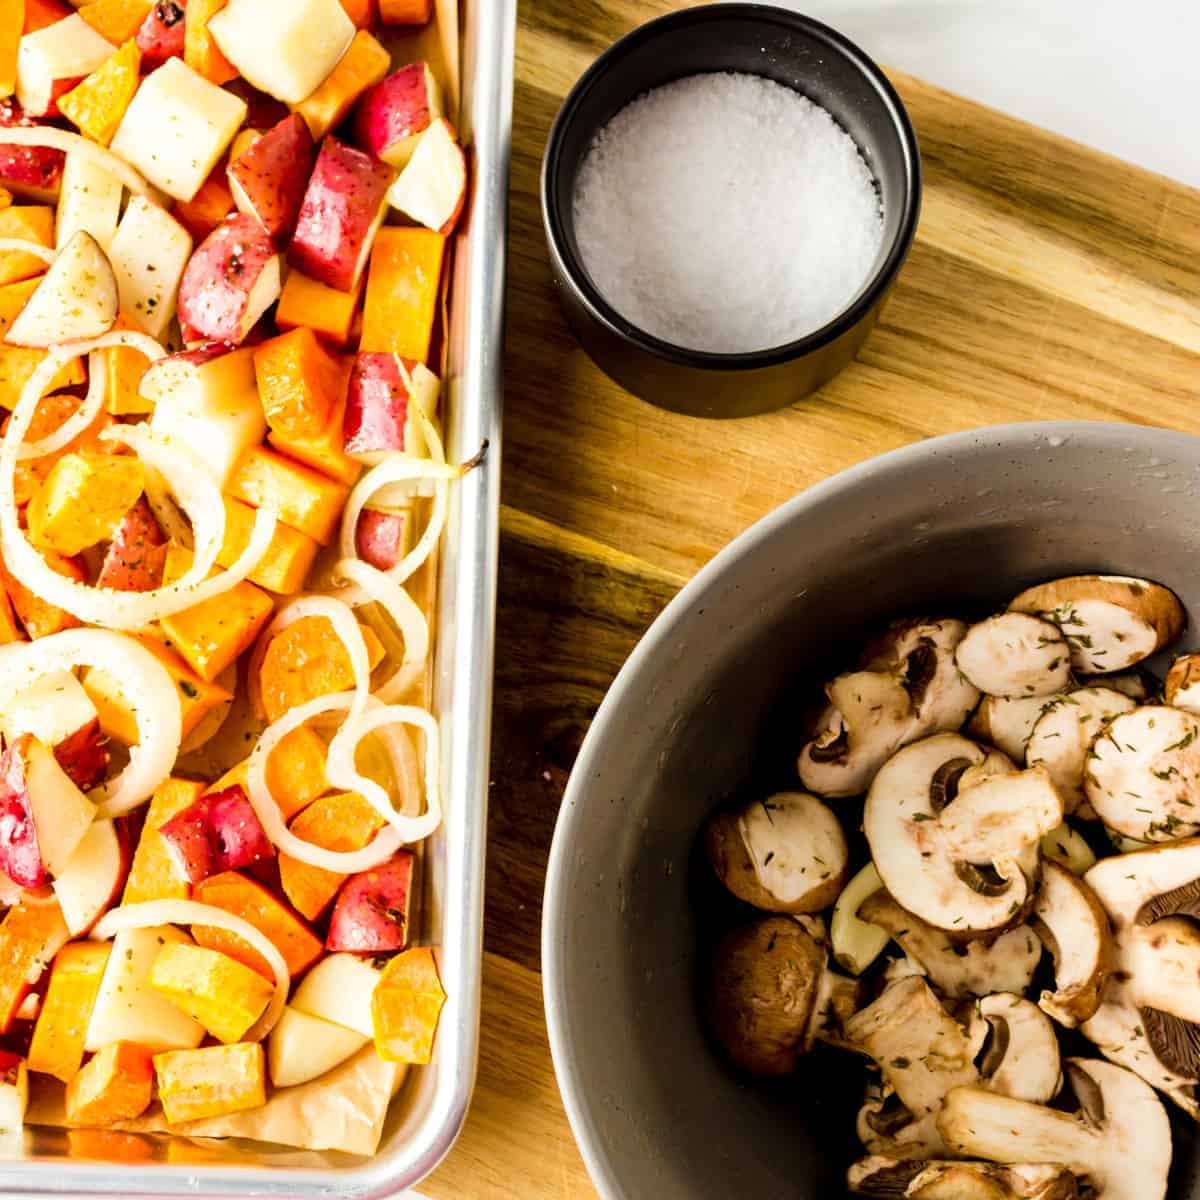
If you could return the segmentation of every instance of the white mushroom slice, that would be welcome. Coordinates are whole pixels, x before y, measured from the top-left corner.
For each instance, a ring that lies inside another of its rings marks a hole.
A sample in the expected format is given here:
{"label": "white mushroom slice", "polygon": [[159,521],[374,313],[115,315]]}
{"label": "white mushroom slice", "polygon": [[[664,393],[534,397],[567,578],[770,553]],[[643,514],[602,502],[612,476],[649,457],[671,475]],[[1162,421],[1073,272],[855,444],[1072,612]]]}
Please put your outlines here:
{"label": "white mushroom slice", "polygon": [[1088,751],[1093,741],[1112,719],[1135,708],[1135,702],[1119,692],[1105,688],[1082,688],[1049,702],[1032,728],[1026,747],[1026,763],[1030,766],[1040,764],[1046,767],[1061,795],[1068,815],[1074,812],[1084,797],[1084,780]]}
{"label": "white mushroom slice", "polygon": [[980,1074],[987,1087],[1001,1094],[1037,1103],[1047,1103],[1056,1096],[1061,1086],[1060,1060],[1057,1037],[1049,1018],[1035,1005],[1018,994],[998,993],[985,997],[979,1004],[979,1013],[992,1030],[989,1042],[979,1066]]}
{"label": "white mushroom slice", "polygon": [[1200,654],[1192,653],[1181,656],[1175,660],[1167,674],[1164,684],[1164,701],[1168,705],[1200,716]]}
{"label": "white mushroom slice", "polygon": [[998,932],[1020,923],[1032,900],[1040,837],[1062,823],[1062,803],[1043,768],[991,776],[972,787],[958,789],[962,775],[989,757],[980,746],[955,734],[941,734],[900,750],[877,775],[865,804],[863,826],[876,866],[887,889],[902,907],[937,928],[966,937]]}
{"label": "white mushroom slice", "polygon": [[1065,1067],[1081,1108],[1074,1114],[1000,1095],[980,1087],[960,1087],[949,1093],[937,1123],[947,1144],[959,1154],[1004,1163],[1048,1162],[1062,1164],[1091,1183],[1099,1200],[1164,1200],[1172,1152],[1171,1133],[1166,1113],[1152,1089],[1131,1072],[1109,1063],[1069,1058]]}
{"label": "white mushroom slice", "polygon": [[1111,844],[1118,854],[1126,854],[1145,849],[1154,844],[1150,842],[1132,838],[1113,830],[1105,830]]}
{"label": "white mushroom slice", "polygon": [[1133,838],[1153,843],[1191,836],[1200,830],[1200,718],[1167,706],[1146,706],[1116,717],[1096,740],[1089,755],[1085,781],[1086,797],[1107,827]]}
{"label": "white mushroom slice", "polygon": [[1082,876],[1096,861],[1096,856],[1084,837],[1069,824],[1065,823],[1042,837],[1040,845],[1042,854],[1044,858],[1055,862],[1077,876]]}
{"label": "white mushroom slice", "polygon": [[887,931],[860,918],[859,909],[865,899],[882,888],[882,881],[873,863],[868,863],[845,885],[835,905],[830,926],[830,934],[833,957],[840,966],[858,976],[877,959],[889,942],[890,936]]}
{"label": "white mushroom slice", "polygon": [[778,793],[763,801],[754,801],[738,814],[718,813],[710,820],[706,835],[707,852],[718,878],[735,896],[765,911],[785,913],[817,912],[833,903],[845,880],[848,856],[845,837],[839,820],[822,801],[806,793]]}
{"label": "white mushroom slice", "polygon": [[860,670],[836,677],[826,688],[829,703],[815,736],[802,749],[797,766],[803,785],[824,796],[850,796],[865,792],[877,770],[897,748],[931,733],[959,728],[979,700],[977,691],[959,675],[953,653],[967,626],[960,621],[908,620],[898,622],[867,648]]}
{"label": "white mushroom slice", "polygon": [[[914,976],[889,986],[874,1003],[861,1010],[845,1024],[846,1036],[876,1062],[886,1082],[913,1121],[918,1124],[938,1111],[949,1089],[977,1081],[979,1077],[964,1028],[947,1013],[923,979]],[[909,1136],[910,1144],[919,1139]]]}
{"label": "white mushroom slice", "polygon": [[1070,682],[1070,661],[1068,647],[1061,631],[1051,622],[1027,614],[1010,612],[991,617],[970,627],[956,649],[956,661],[959,669],[970,683],[986,694],[1004,697],[1028,697],[1047,696],[1067,689]]}
{"label": "white mushroom slice", "polygon": [[1071,648],[1071,663],[1077,671],[1102,674],[1124,670],[1160,651],[1178,638],[1186,625],[1186,613],[1178,597],[1169,589],[1157,583],[1124,576],[1083,575],[1065,578],[1035,586],[1021,593],[1009,605],[1011,611],[1040,614],[1060,627]]}
{"label": "white mushroom slice", "polygon": [[1029,987],[1042,954],[1042,945],[1028,928],[1021,927],[1005,932],[991,944],[977,939],[961,946],[949,941],[946,933],[929,925],[905,910],[884,890],[870,896],[858,910],[862,919],[888,932],[910,959],[916,962],[940,992],[949,997],[986,996],[994,992],[1021,993]]}
{"label": "white mushroom slice", "polygon": [[1027,743],[1034,726],[1048,704],[1056,703],[1066,692],[1052,696],[1016,697],[983,696],[967,730],[970,736],[994,745],[1015,763],[1024,765]]}
{"label": "white mushroom slice", "polygon": [[1027,1164],[1004,1166],[989,1163],[900,1161],[875,1154],[854,1164],[848,1169],[847,1182],[852,1193],[906,1200],[1078,1200],[1079,1194],[1076,1178],[1067,1168],[1054,1164]]}
{"label": "white mushroom slice", "polygon": [[1098,898],[1084,881],[1052,859],[1043,863],[1042,880],[1030,924],[1054,959],[1056,990],[1042,992],[1038,1002],[1041,1009],[1063,1025],[1071,1029],[1092,1017],[1098,1008],[1114,957],[1113,937],[1108,918]]}
{"label": "white mushroom slice", "polygon": [[1081,686],[1103,686],[1122,693],[1139,703],[1147,703],[1159,693],[1158,680],[1139,668],[1129,671],[1098,675],[1081,675],[1077,678]]}
{"label": "white mushroom slice", "polygon": [[844,1031],[846,1024],[860,1008],[863,989],[860,980],[839,974],[826,966],[820,976],[805,1038],[805,1047],[810,1049],[814,1041],[822,1041],[845,1049],[856,1050]]}
{"label": "white mushroom slice", "polygon": [[855,1130],[859,1140],[869,1153],[898,1161],[926,1160],[944,1156],[947,1152],[936,1124],[937,1112],[932,1112],[914,1121],[893,1093],[886,1100],[870,1099],[860,1108],[856,1119]]}

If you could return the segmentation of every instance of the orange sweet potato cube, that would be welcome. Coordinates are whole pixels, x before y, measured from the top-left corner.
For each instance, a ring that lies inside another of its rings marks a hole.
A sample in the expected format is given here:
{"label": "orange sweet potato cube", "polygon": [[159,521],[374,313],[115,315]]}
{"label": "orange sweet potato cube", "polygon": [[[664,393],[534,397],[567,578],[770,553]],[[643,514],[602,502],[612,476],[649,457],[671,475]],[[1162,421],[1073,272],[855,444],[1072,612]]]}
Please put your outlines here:
{"label": "orange sweet potato cube", "polygon": [[344,372],[338,360],[322,346],[311,329],[302,326],[265,341],[255,348],[253,356],[257,387],[268,426],[273,431],[295,435],[316,434],[324,428],[346,382]]}
{"label": "orange sweet potato cube", "polygon": [[349,358],[344,358],[339,365],[339,382],[337,388],[337,399],[323,428],[313,433],[297,434],[273,431],[267,436],[270,444],[292,458],[350,487],[356,482],[364,468],[362,463],[346,453],[344,423],[349,373],[353,364]]}
{"label": "orange sweet potato cube", "polygon": [[[55,209],[45,205],[10,205],[0,211],[0,238],[17,239],[31,242],[52,249],[54,245]],[[47,261],[23,251],[0,251],[0,285],[16,282],[44,274],[48,268]]]}
{"label": "orange sweet potato cube", "polygon": [[25,0],[23,33],[28,34],[50,26],[70,15],[70,9],[65,6],[61,0]]}
{"label": "orange sweet potato cube", "polygon": [[162,899],[187,899],[190,894],[190,885],[187,877],[158,830],[165,822],[197,801],[206,789],[203,783],[169,777],[153,793],[122,898],[122,905]]}
{"label": "orange sweet potato cube", "polygon": [[[59,110],[88,137],[106,147],[110,143],[139,85],[140,52],[134,40],[126,40],[120,49],[70,91],[58,99]],[[112,0],[98,0],[109,4]]]}
{"label": "orange sweet potato cube", "polygon": [[118,47],[135,37],[153,6],[153,0],[91,0],[78,6],[79,15],[103,37]]}
{"label": "orange sweet potato cube", "polygon": [[238,77],[238,72],[223,54],[209,32],[208,23],[215,14],[225,7],[227,0],[189,0],[186,10],[184,62],[213,84],[221,85]]}
{"label": "orange sweet potato cube", "polygon": [[[92,424],[60,451],[37,458],[19,461],[14,475],[13,493],[18,507],[30,501],[61,453],[100,448],[99,434],[113,422],[107,413],[100,413]],[[43,397],[38,404],[26,435],[26,440],[38,440],[57,430],[69,416],[77,410],[81,401],[77,396],[55,392]],[[0,346],[0,404],[4,403],[9,381],[16,385],[16,392],[40,360],[43,352]],[[6,353],[32,355],[20,381],[7,380],[5,373]],[[54,386],[70,386],[84,381],[81,359],[75,359],[68,365],[69,373],[61,374]],[[0,432],[7,430],[8,418],[4,419]]]}
{"label": "orange sweet potato cube", "polygon": [[349,292],[339,291],[316,281],[293,268],[288,273],[276,311],[276,322],[281,330],[307,326],[317,334],[338,345],[344,345],[349,341],[365,281],[365,273],[361,275],[356,288]]}
{"label": "orange sweet potato cube", "polygon": [[[0,579],[24,630],[31,639],[45,637],[79,625],[79,621],[69,613],[40,598],[12,575],[4,564],[0,563]],[[67,557],[48,550],[43,556],[48,565],[59,574],[83,583],[86,579],[86,573],[81,559],[74,557]]]}
{"label": "orange sweet potato cube", "polygon": [[6,1033],[29,989],[38,981],[42,972],[67,942],[69,934],[58,903],[53,901],[39,904],[19,904],[9,909],[0,923],[0,988],[0,1033]]}
{"label": "orange sweet potato cube", "polygon": [[30,1069],[69,1082],[78,1072],[82,1063],[87,1028],[111,949],[110,942],[78,941],[65,945],[55,958],[45,998],[35,1026],[29,1050],[28,1063]]}
{"label": "orange sweet potato cube", "polygon": [[[288,595],[299,591],[320,549],[320,544],[305,534],[277,521],[275,533],[263,558],[248,577],[249,581],[277,594]],[[223,543],[217,558],[218,565],[230,567],[244,551],[250,540],[255,520],[255,509],[239,500],[225,495],[226,524]]]}
{"label": "orange sweet potato cube", "polygon": [[[253,584],[243,581],[221,594],[161,620],[160,627],[174,648],[200,677],[209,682],[214,680],[250,646],[273,615],[273,602],[268,594]],[[164,572],[164,582],[171,582],[183,576],[190,561],[191,552],[172,543],[168,551]]]}
{"label": "orange sweet potato cube", "polygon": [[351,19],[359,30],[372,28],[377,18],[377,8],[375,0],[338,0],[342,8]]}
{"label": "orange sweet potato cube", "polygon": [[[357,793],[337,793],[320,797],[292,820],[291,832],[314,845],[334,851],[355,851],[367,846],[384,823],[381,815]],[[346,876],[307,864],[280,851],[278,862],[281,885],[286,896],[300,914],[312,921],[317,920],[332,901]]]}
{"label": "orange sweet potato cube", "polygon": [[364,352],[391,352],[423,363],[427,362],[438,308],[439,287],[446,237],[432,230],[413,227],[386,227],[380,230],[372,250],[367,282],[360,350]]}
{"label": "orange sweet potato cube", "polygon": [[[284,820],[288,820],[316,798],[330,789],[325,774],[327,745],[311,727],[301,726],[282,737],[266,761],[265,780]],[[245,760],[230,769],[206,790],[211,794],[237,785],[248,793],[247,764]]]}
{"label": "orange sweet potato cube", "polygon": [[199,245],[234,208],[234,200],[227,182],[226,165],[223,160],[216,167],[190,201],[178,201],[173,208],[173,215]]}
{"label": "orange sweet potato cube", "polygon": [[[116,416],[139,415],[153,412],[155,403],[140,395],[140,384],[149,366],[149,359],[139,351],[130,347],[112,347],[97,352],[105,372],[104,402],[106,411]],[[141,326],[121,312],[113,330],[141,332]]]}
{"label": "orange sweet potato cube", "polygon": [[66,1088],[65,1107],[67,1120],[73,1124],[101,1126],[138,1117],[149,1105],[152,1097],[153,1075],[150,1051],[134,1042],[119,1041],[103,1046],[72,1079]]}
{"label": "orange sweet potato cube", "polygon": [[192,1050],[170,1051],[154,1055],[154,1067],[157,1077],[159,1099],[168,1122],[175,1124],[259,1107],[266,1102],[266,1076],[264,1052],[261,1043],[239,1043],[232,1045],[203,1047]]}
{"label": "orange sweet potato cube", "polygon": [[246,1034],[262,1014],[273,994],[273,986],[254,970],[226,954],[207,948],[186,943],[169,943],[160,950],[151,967],[147,982],[157,991],[203,1026],[207,1032],[223,1043],[237,1042]]}
{"label": "orange sweet potato cube", "polygon": [[273,509],[284,523],[325,545],[335,536],[349,488],[330,479],[272,450],[260,446],[249,450],[236,467],[227,487],[229,494],[253,506]]}
{"label": "orange sweet potato cube", "polygon": [[[327,78],[314,92],[293,108],[305,121],[314,139],[319,140],[344,120],[360,96],[369,88],[380,82],[389,73],[391,60],[387,51],[367,30],[370,24],[368,11],[366,25],[359,25],[359,30],[348,49]],[[359,14],[350,14],[357,25]]]}
{"label": "orange sweet potato cube", "polygon": [[386,25],[422,25],[428,23],[432,16],[433,0],[379,0],[379,14],[381,22]]}
{"label": "orange sweet potato cube", "polygon": [[430,1062],[440,1013],[446,997],[438,972],[432,949],[428,947],[418,947],[401,953],[390,960],[384,970],[372,996],[372,1013],[376,1050],[385,1061],[423,1064]]}
{"label": "orange sweet potato cube", "polygon": [[[238,915],[262,932],[280,951],[293,978],[307,969],[322,954],[322,942],[297,915],[259,883],[235,871],[227,871],[209,877],[195,885],[193,898]],[[194,926],[192,930],[196,943],[229,955],[274,981],[273,972],[261,955],[237,935],[210,926]]]}

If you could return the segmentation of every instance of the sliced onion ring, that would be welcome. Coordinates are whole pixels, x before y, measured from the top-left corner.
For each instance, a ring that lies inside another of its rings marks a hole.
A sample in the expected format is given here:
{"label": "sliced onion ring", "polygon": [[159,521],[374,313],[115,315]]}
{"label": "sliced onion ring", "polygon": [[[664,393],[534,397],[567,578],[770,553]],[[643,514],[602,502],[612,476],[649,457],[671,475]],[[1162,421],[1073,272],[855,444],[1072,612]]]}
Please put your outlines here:
{"label": "sliced onion ring", "polygon": [[425,615],[404,587],[384,572],[360,559],[341,559],[332,569],[331,576],[334,581],[345,579],[351,586],[339,591],[339,597],[354,607],[376,602],[384,609],[399,629],[404,643],[404,660],[388,678],[374,690],[375,697],[385,703],[392,703],[409,690],[425,669],[430,647],[429,625]]}
{"label": "sliced onion ring", "polygon": [[[330,743],[326,766],[326,778],[336,787],[362,795],[399,836],[404,843],[414,843],[429,835],[441,822],[440,779],[440,732],[437,722],[429,712],[416,706],[383,704],[376,701],[370,704],[365,712],[349,715]],[[366,735],[384,727],[397,724],[413,726],[425,734],[424,779],[426,798],[425,812],[415,817],[396,810],[385,788],[358,772],[355,761],[357,746]]]}
{"label": "sliced onion ring", "polygon": [[79,153],[115,176],[133,193],[156,199],[155,191],[139,172],[110,150],[80,135],[50,126],[4,127],[3,144],[52,148],[67,153]]}
{"label": "sliced onion ring", "polygon": [[288,829],[266,780],[266,768],[269,757],[281,740],[298,727],[325,714],[350,710],[359,700],[359,693],[345,692],[318,697],[290,711],[263,731],[247,762],[247,792],[252,806],[269,839],[281,851],[302,862],[340,874],[353,874],[372,869],[387,861],[402,844],[399,834],[389,825],[380,830],[366,847],[358,851],[340,852],[324,849],[297,836]]}
{"label": "sliced onion ring", "polygon": [[291,978],[285,960],[276,945],[258,929],[242,918],[217,907],[192,900],[167,899],[120,906],[108,912],[91,931],[91,938],[105,942],[123,930],[172,925],[204,925],[218,928],[244,939],[267,961],[275,977],[275,990],[262,1015],[244,1037],[242,1041],[259,1041],[267,1035],[277,1022],[286,1003]]}
{"label": "sliced onion ring", "polygon": [[0,241],[0,253],[22,253],[37,257],[48,264],[52,264],[56,257],[56,251],[39,243],[26,239],[2,237]]}
{"label": "sliced onion ring", "polygon": [[165,667],[149,650],[128,636],[104,629],[69,629],[29,643],[13,644],[13,650],[0,658],[0,711],[10,705],[14,696],[32,686],[44,675],[84,666],[100,668],[121,681],[123,694],[133,707],[139,742],[129,749],[129,763],[119,774],[88,794],[97,805],[99,818],[119,817],[145,801],[170,774],[177,756],[182,735],[181,708],[177,689]]}

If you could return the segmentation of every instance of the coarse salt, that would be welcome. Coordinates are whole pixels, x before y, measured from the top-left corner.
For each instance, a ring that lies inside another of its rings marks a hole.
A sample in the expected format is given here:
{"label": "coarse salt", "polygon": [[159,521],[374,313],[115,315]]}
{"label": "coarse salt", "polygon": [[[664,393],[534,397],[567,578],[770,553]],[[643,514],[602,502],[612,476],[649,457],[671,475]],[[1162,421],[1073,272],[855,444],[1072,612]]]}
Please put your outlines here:
{"label": "coarse salt", "polygon": [[628,321],[656,337],[682,347],[720,353],[750,352],[783,345],[821,328],[846,308],[871,274],[884,234],[876,182],[853,141],[824,109],[786,86],[746,73],[713,73],[691,76],[654,89],[622,109],[597,136],[580,167],[574,197],[575,232],[582,261],[598,290]]}

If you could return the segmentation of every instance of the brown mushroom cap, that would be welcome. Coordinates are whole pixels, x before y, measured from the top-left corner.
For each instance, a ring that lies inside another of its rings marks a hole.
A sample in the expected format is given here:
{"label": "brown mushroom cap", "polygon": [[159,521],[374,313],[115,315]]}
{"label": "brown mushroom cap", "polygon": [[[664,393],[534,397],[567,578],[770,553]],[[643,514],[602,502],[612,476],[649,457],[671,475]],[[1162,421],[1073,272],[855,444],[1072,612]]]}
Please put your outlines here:
{"label": "brown mushroom cap", "polygon": [[1140,579],[1121,576],[1081,575],[1051,581],[1022,591],[1011,603],[1009,610],[1042,615],[1060,626],[1070,645],[1072,665],[1077,671],[1102,674],[1127,669],[1176,641],[1186,625],[1186,612],[1177,595],[1163,585]]}

